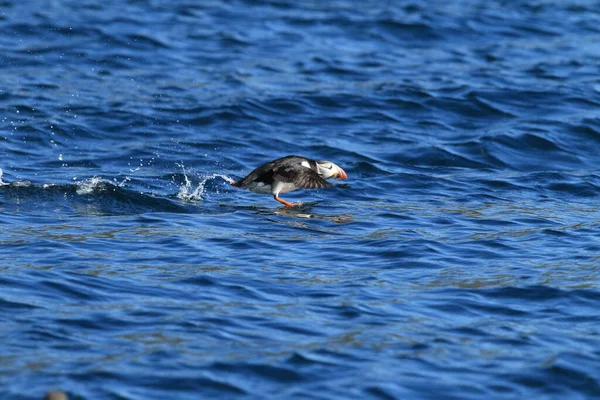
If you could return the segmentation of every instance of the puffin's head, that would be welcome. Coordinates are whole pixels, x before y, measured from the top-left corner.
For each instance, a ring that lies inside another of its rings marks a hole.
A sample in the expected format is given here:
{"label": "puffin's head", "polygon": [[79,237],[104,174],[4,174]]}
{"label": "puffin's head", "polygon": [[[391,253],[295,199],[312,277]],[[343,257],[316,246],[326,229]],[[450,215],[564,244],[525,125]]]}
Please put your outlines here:
{"label": "puffin's head", "polygon": [[344,180],[348,178],[344,170],[335,164],[331,162],[327,161],[317,161],[317,170],[318,174],[322,176],[323,178],[327,179],[332,177],[337,179]]}

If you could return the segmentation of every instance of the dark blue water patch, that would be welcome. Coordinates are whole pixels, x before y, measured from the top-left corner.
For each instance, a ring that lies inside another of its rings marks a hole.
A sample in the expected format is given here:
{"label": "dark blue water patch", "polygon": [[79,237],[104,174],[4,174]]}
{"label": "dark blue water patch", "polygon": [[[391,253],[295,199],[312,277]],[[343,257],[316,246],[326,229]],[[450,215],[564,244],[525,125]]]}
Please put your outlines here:
{"label": "dark blue water patch", "polygon": [[4,299],[0,299],[0,305],[2,309],[8,312],[12,310],[16,313],[29,310],[32,308],[35,308],[35,306],[29,304],[21,303]]}
{"label": "dark blue water patch", "polygon": [[[208,376],[203,378],[193,377],[188,378],[180,377],[174,377],[170,382],[166,381],[164,385],[162,380],[157,380],[156,377],[149,376],[146,381],[144,385],[148,387],[148,395],[157,391],[162,392],[169,396],[173,389],[182,393],[193,391],[203,396],[242,396],[249,393],[241,387],[236,385],[235,382],[228,382],[228,380],[216,376],[212,377]],[[162,357],[158,360],[163,361]]]}
{"label": "dark blue water patch", "polygon": [[551,197],[560,199],[564,198],[583,197],[596,197],[599,193],[595,175],[586,175],[554,172],[539,172],[526,175],[522,177],[522,181],[531,183],[535,182],[538,188],[547,190]]}
{"label": "dark blue water patch", "polygon": [[552,169],[573,169],[582,165],[580,159],[577,155],[558,147],[556,143],[538,135],[528,133],[515,136],[511,134],[498,136],[494,137],[491,147],[501,146],[500,148],[491,150],[491,152],[506,163],[510,163],[515,168],[523,170],[528,170],[535,169],[539,163],[551,156],[553,165]]}
{"label": "dark blue water patch", "polygon": [[586,121],[585,125],[574,126],[570,127],[569,131],[573,133],[572,139],[586,143],[589,143],[589,139],[596,141],[600,140],[600,131],[598,131],[598,121],[593,120],[591,121]]}
{"label": "dark blue water patch", "polygon": [[[518,383],[523,386],[537,390],[546,395],[552,395],[559,393],[567,396],[582,392],[590,396],[595,396],[600,393],[600,389],[592,377],[581,371],[580,366],[562,362],[558,360],[553,360],[551,366],[544,365],[543,367],[524,373],[525,376],[518,377],[514,375],[506,375],[507,380]],[[545,383],[549,378],[554,382],[547,387]]]}
{"label": "dark blue water patch", "polygon": [[487,296],[518,299],[526,299],[530,301],[546,301],[559,300],[564,296],[574,296],[574,299],[591,300],[597,300],[597,294],[592,291],[582,290],[563,291],[555,288],[547,287],[533,287],[529,288],[511,288],[491,290]]}

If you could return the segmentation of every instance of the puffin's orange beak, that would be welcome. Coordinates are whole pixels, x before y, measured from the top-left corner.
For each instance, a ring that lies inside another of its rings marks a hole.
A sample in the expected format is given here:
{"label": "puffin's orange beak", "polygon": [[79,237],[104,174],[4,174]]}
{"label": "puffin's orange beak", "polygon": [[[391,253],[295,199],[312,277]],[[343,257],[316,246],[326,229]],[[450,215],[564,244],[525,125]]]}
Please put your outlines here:
{"label": "puffin's orange beak", "polygon": [[345,180],[347,179],[347,175],[343,169],[341,168],[339,168],[339,173],[335,175],[335,178],[341,180]]}

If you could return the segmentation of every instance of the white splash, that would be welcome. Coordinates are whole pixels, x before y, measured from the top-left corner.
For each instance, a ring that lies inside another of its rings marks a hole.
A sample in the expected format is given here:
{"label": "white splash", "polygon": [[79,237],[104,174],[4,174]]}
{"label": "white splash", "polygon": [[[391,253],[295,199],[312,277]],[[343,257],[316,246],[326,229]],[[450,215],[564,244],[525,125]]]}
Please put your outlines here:
{"label": "white splash", "polygon": [[83,181],[74,183],[77,186],[76,193],[80,195],[85,195],[90,194],[97,190],[105,190],[105,184],[111,184],[110,181],[103,179],[99,177],[94,177]]}
{"label": "white splash", "polygon": [[193,188],[193,185],[189,178],[183,165],[178,165],[182,168],[185,181],[183,185],[181,186],[177,195],[177,198],[184,201],[195,202],[199,201],[203,199],[205,195],[205,186],[208,181],[218,178],[220,178],[230,183],[235,181],[231,178],[222,174],[212,174],[204,176],[195,188]]}
{"label": "white splash", "polygon": [[27,180],[18,181],[14,181],[10,183],[3,182],[2,178],[3,174],[3,172],[1,168],[0,171],[0,186],[22,187],[26,187],[31,186],[31,181]]}
{"label": "white splash", "polygon": [[[121,188],[125,186],[125,184],[126,184],[132,180],[133,179],[129,176],[125,176],[125,177],[121,182],[116,185]],[[130,169],[130,173],[133,174],[141,170],[141,167],[138,167],[134,169]],[[117,181],[115,177],[115,179],[115,184]]]}

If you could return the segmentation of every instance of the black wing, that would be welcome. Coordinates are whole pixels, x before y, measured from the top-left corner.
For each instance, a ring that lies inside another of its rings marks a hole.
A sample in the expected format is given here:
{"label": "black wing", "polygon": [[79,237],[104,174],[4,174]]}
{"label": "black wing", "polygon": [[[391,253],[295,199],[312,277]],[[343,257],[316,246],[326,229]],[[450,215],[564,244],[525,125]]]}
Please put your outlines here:
{"label": "black wing", "polygon": [[306,189],[318,189],[332,186],[332,184],[327,181],[311,169],[296,165],[286,165],[274,169],[274,177],[282,182],[293,183],[297,188]]}
{"label": "black wing", "polygon": [[[300,188],[318,188],[330,186],[328,182],[321,178],[311,169],[306,168],[300,165],[303,161],[307,161],[312,165],[316,165],[316,162],[300,156],[287,156],[272,161],[258,167],[248,174],[246,177],[234,184],[234,186],[243,187],[253,182],[259,182],[272,185],[275,179],[285,182],[294,182]],[[313,173],[317,177],[313,179],[311,176],[300,179],[301,172]],[[306,185],[312,186],[300,186],[302,181]]]}

